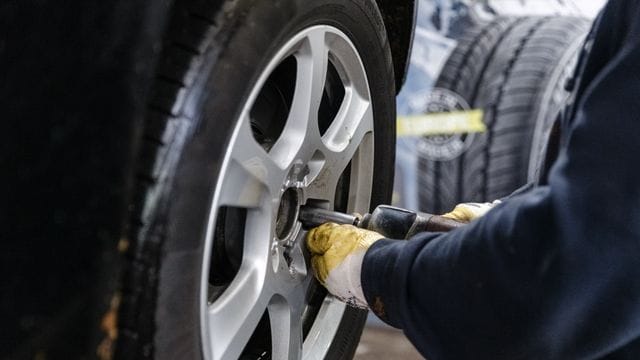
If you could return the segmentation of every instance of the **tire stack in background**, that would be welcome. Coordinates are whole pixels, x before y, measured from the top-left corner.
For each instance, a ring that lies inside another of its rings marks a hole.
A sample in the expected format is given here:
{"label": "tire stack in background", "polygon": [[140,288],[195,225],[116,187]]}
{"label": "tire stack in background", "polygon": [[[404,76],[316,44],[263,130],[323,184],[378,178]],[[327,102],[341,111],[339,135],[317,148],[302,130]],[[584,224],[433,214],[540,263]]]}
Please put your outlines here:
{"label": "tire stack in background", "polygon": [[[483,109],[483,120],[487,130],[481,133],[459,135],[466,144],[464,151],[448,158],[430,156],[429,152],[418,151],[417,183],[420,209],[427,212],[440,213],[448,211],[461,202],[491,201],[506,196],[529,181],[535,180],[550,128],[567,98],[565,83],[571,76],[590,22],[582,17],[500,17],[467,29],[444,65],[434,87],[450,91],[462,99],[473,109]],[[430,138],[425,136],[422,141],[429,142]]]}

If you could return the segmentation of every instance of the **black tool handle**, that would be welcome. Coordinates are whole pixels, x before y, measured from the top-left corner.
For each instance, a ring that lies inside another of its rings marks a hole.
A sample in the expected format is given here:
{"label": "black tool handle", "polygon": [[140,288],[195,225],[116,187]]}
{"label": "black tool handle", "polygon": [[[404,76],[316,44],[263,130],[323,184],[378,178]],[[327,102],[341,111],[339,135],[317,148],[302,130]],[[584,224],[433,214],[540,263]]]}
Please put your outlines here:
{"label": "black tool handle", "polygon": [[370,214],[365,215],[357,226],[377,232],[388,238],[397,239],[407,239],[418,233],[426,231],[435,232],[446,232],[465,225],[466,223],[459,222],[442,216],[415,212],[391,206],[380,205]]}
{"label": "black tool handle", "polygon": [[447,232],[455,229],[462,226],[466,225],[467,223],[460,222],[443,216],[424,213],[417,213],[417,217],[413,227],[407,234],[407,238],[412,236],[420,232],[428,231],[431,232]]}

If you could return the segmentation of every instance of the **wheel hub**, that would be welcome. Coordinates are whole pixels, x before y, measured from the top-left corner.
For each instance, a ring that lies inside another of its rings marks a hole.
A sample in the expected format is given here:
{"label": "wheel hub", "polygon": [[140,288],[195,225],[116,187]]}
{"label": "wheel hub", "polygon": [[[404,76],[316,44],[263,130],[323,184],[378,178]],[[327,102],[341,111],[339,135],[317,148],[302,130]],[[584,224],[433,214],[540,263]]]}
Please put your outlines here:
{"label": "wheel hub", "polygon": [[279,240],[288,240],[294,232],[295,224],[297,220],[299,211],[300,202],[298,194],[299,188],[287,188],[283,193],[281,198],[276,220],[276,235]]}
{"label": "wheel hub", "polygon": [[275,237],[272,245],[273,267],[275,272],[284,271],[288,272],[292,279],[301,281],[302,277],[306,275],[306,261],[302,249],[303,235],[301,232],[301,224],[298,220],[300,208],[304,203],[305,195],[305,178],[309,173],[309,166],[301,164],[303,162],[298,159],[290,171],[283,185],[275,223]]}

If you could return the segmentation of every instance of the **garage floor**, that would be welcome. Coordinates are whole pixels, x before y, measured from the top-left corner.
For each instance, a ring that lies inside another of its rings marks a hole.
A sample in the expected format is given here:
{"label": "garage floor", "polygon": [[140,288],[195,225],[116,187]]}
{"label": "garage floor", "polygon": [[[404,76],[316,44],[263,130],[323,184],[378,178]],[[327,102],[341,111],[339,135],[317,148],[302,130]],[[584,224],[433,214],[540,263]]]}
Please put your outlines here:
{"label": "garage floor", "polygon": [[374,323],[368,322],[362,335],[360,343],[356,351],[355,359],[358,360],[385,360],[390,359],[417,360],[423,358],[417,351],[400,330],[392,328],[380,323]]}

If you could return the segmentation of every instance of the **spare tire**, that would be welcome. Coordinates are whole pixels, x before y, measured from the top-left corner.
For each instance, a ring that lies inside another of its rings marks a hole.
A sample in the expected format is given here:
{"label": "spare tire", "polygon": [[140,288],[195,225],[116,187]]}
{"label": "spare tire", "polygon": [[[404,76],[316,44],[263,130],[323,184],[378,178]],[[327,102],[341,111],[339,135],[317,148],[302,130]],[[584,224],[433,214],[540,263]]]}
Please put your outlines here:
{"label": "spare tire", "polygon": [[[529,164],[530,156],[536,163],[538,154],[550,126],[567,95],[563,85],[573,66],[589,23],[586,19],[565,17],[525,17],[521,18],[497,18],[491,22],[469,29],[447,61],[434,87],[456,94],[459,101],[484,111],[483,121],[487,128],[485,133],[446,135],[449,140],[454,139],[465,144],[455,147],[459,152],[425,151],[419,151],[418,174],[420,208],[426,212],[439,213],[451,210],[458,202],[475,201],[490,201],[507,195],[527,182],[530,177]],[[430,136],[423,139],[422,149],[443,144]]]}

